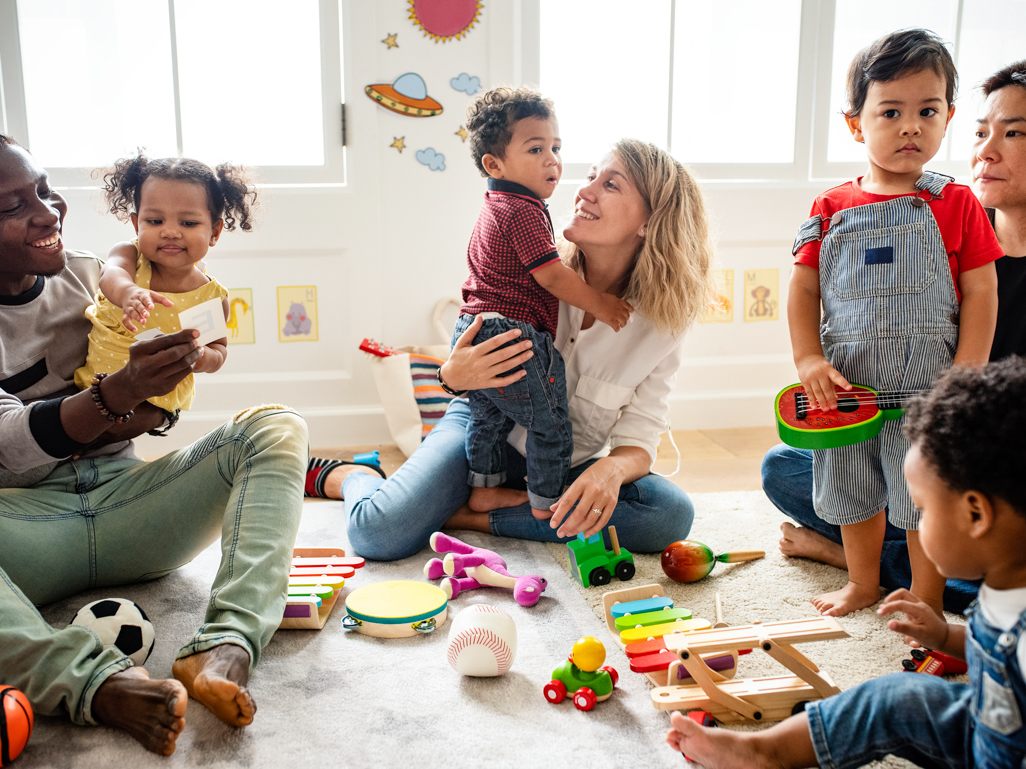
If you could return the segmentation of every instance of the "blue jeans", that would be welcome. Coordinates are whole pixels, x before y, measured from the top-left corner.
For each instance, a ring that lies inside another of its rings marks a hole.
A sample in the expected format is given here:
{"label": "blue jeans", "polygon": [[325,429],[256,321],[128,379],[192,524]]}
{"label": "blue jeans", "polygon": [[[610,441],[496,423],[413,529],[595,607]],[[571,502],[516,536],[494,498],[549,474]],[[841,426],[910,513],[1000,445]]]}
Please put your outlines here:
{"label": "blue jeans", "polygon": [[871,680],[830,698],[810,702],[806,707],[810,733],[819,766],[829,769],[843,769],[859,767],[890,754],[909,760],[926,769],[963,769],[974,766],[971,744],[974,722],[970,711],[971,685],[949,682],[932,675],[902,672]]}
{"label": "blue jeans", "polygon": [[202,624],[177,656],[183,658],[228,642],[246,649],[254,666],[279,625],[284,610],[292,549],[302,513],[304,477],[308,447],[306,424],[296,413],[273,407],[253,409],[188,446],[149,463],[131,459],[88,458],[62,463],[31,488],[0,489],[0,676],[0,680],[24,691],[37,714],[54,715],[66,710],[76,724],[95,724],[91,709],[94,694],[109,676],[133,665],[117,648],[104,649],[95,634],[79,626],[52,629],[34,607],[89,589],[155,580],[191,560],[220,537],[222,555]]}
{"label": "blue jeans", "polygon": [[[503,485],[507,478],[507,438],[515,423],[526,429],[528,495],[531,506],[537,509],[547,509],[557,502],[564,489],[573,451],[572,429],[568,414],[564,363],[561,355],[555,348],[551,335],[527,323],[507,318],[486,318],[473,341],[478,344],[513,329],[520,329],[521,335],[515,342],[532,340],[533,357],[507,374],[523,369],[527,374],[519,380],[505,386],[471,391],[468,397],[472,416],[466,435],[466,451],[469,463],[468,484],[473,487],[493,487]],[[474,315],[464,314],[457,319],[452,339],[453,345],[474,320]]]}
{"label": "blue jeans", "polygon": [[[347,475],[342,485],[349,542],[360,555],[375,560],[394,560],[411,556],[428,546],[430,534],[441,529],[447,521],[469,498],[470,489],[466,484],[468,465],[464,443],[471,412],[466,402],[458,398],[409,459],[387,481],[361,472]],[[660,553],[669,542],[687,538],[695,513],[689,495],[667,480],[651,474],[621,487],[618,502],[609,523],[616,526],[619,543],[632,552]],[[529,504],[489,512],[490,532],[499,536],[550,542],[567,542],[571,538],[559,538],[547,520],[535,520]],[[522,476],[523,457],[510,446],[507,456],[511,477]],[[594,461],[588,461],[571,469],[569,483],[581,475]]]}
{"label": "blue jeans", "polygon": [[[840,527],[826,522],[816,514],[813,503],[813,451],[779,444],[768,451],[762,462],[762,483],[766,495],[777,508],[800,526],[809,528],[835,543],[842,544]],[[880,583],[886,589],[910,588],[912,578],[905,531],[888,522],[881,558]],[[979,583],[948,579],[942,600],[946,611],[962,614],[979,592]]]}

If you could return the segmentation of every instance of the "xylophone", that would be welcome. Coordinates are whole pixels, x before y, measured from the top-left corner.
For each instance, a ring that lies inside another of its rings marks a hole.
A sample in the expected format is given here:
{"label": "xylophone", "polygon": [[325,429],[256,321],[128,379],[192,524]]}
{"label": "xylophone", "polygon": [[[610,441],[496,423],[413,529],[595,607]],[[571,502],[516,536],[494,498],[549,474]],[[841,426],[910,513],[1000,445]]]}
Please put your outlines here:
{"label": "xylophone", "polygon": [[364,559],[360,557],[346,557],[344,550],[339,548],[294,548],[289,578],[287,602],[279,629],[322,629],[346,580],[354,575],[356,570],[364,566]]}

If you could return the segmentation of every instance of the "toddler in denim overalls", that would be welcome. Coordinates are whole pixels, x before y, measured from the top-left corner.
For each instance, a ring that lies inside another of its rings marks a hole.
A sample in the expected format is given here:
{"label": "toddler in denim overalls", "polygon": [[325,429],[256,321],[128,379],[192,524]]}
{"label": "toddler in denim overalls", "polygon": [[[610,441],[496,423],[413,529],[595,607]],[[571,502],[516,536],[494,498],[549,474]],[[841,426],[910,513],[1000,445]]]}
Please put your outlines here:
{"label": "toddler in denim overalls", "polygon": [[900,672],[867,682],[833,697],[808,703],[803,713],[759,734],[705,729],[675,713],[668,743],[710,769],[726,765],[803,767],[818,766],[846,769],[894,755],[924,767],[999,769],[1026,769],[1026,680],[1026,478],[1019,467],[1026,450],[1026,362],[1013,356],[980,369],[954,367],[942,375],[931,392],[914,400],[905,419],[911,446],[904,464],[909,488],[921,513],[920,532],[923,549],[942,575],[953,578],[984,579],[977,602],[967,611],[968,625],[946,624],[930,607],[904,588],[890,594],[877,612],[882,615],[905,614],[905,621],[891,620],[887,627],[906,636],[908,642],[967,660],[969,683],[958,683],[927,674]]}
{"label": "toddler in denim overalls", "polygon": [[[884,37],[859,54],[850,71],[848,123],[856,140],[865,143],[870,166],[864,177],[827,191],[814,204],[811,218],[800,228],[793,251],[796,256],[788,297],[789,321],[796,368],[813,405],[827,411],[835,409],[839,392],[854,383],[897,397],[926,389],[937,375],[953,363],[981,364],[987,361],[996,312],[996,277],[992,262],[1003,255],[981,206],[968,188],[922,168],[940,147],[952,108],[954,69],[944,44],[923,30],[907,30]],[[919,517],[906,488],[901,469],[908,445],[898,420],[885,422],[879,436],[857,444],[814,452],[814,503],[818,516],[840,527],[850,581],[844,588],[812,599],[821,613],[841,616],[879,601],[879,561],[887,519],[907,532],[914,592],[940,613],[944,582],[923,554],[916,533]],[[920,61],[917,68],[895,71],[897,61]],[[919,51],[919,58],[905,56],[911,48]]]}

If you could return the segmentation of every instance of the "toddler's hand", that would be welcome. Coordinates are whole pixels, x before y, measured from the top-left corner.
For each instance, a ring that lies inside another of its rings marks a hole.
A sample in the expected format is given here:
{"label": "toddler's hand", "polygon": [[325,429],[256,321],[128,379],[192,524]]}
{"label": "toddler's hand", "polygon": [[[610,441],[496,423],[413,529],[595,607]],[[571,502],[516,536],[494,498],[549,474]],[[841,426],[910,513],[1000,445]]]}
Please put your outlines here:
{"label": "toddler's hand", "polygon": [[798,361],[797,366],[799,378],[809,398],[811,407],[817,407],[825,411],[831,411],[836,409],[837,403],[836,385],[846,390],[850,390],[851,386],[847,381],[827,360],[823,355],[810,355]]}
{"label": "toddler's hand", "polygon": [[633,309],[629,303],[609,293],[603,293],[601,297],[601,304],[595,316],[598,320],[610,326],[614,331],[618,331],[625,326]]}
{"label": "toddler's hand", "polygon": [[892,620],[888,622],[888,629],[906,635],[905,643],[914,647],[923,646],[934,649],[942,649],[948,640],[949,626],[929,605],[919,599],[907,589],[902,588],[889,594],[878,609],[878,615],[887,615],[899,612],[905,613],[906,621]]}
{"label": "toddler's hand", "polygon": [[158,302],[168,307],[173,307],[173,302],[159,293],[139,287],[135,287],[127,292],[123,299],[123,316],[122,321],[126,328],[133,333],[137,333],[139,329],[134,323],[144,326],[149,316],[149,312],[154,306],[154,302]]}

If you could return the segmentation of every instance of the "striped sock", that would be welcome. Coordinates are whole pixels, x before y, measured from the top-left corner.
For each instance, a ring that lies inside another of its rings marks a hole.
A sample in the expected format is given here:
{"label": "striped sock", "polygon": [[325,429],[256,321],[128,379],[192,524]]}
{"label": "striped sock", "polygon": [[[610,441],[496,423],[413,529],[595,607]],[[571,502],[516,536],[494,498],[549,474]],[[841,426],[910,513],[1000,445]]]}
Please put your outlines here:
{"label": "striped sock", "polygon": [[311,457],[308,462],[305,487],[305,496],[310,497],[325,497],[324,488],[325,480],[332,470],[346,463],[337,460]]}

